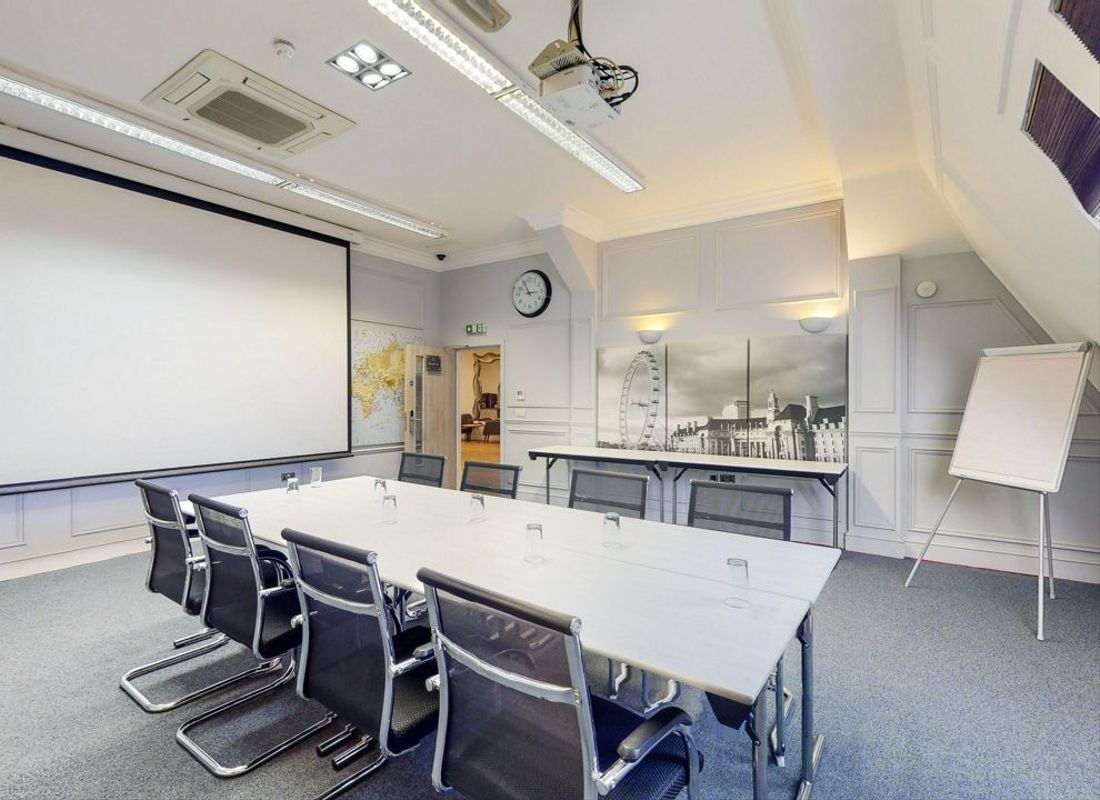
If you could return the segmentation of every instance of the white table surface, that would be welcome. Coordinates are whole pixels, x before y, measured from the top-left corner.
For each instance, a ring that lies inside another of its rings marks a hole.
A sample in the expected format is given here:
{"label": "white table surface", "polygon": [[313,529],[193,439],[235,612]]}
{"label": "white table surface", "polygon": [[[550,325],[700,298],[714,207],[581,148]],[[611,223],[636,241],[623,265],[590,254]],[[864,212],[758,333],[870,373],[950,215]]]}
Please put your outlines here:
{"label": "white table surface", "polygon": [[591,460],[608,462],[627,461],[643,464],[658,463],[702,469],[709,468],[764,472],[784,475],[813,477],[824,476],[840,478],[847,470],[847,463],[741,457],[667,451],[638,450],[566,445],[552,445],[547,447],[531,448],[528,452],[538,457]]}
{"label": "white table surface", "polygon": [[[754,700],[840,557],[838,550],[638,520],[622,520],[624,547],[615,551],[602,547],[602,514],[486,496],[486,520],[472,522],[470,494],[389,480],[387,492],[398,496],[397,522],[382,524],[381,493],[375,494],[372,476],[326,482],[316,490],[305,484],[295,497],[282,488],[224,496],[217,499],[246,508],[255,538],[282,547],[281,529],[288,527],[376,552],[382,580],[413,591],[423,590],[415,573],[422,566],[581,619],[584,649],[748,704]],[[730,593],[725,562],[729,556],[749,559],[751,608],[732,609],[722,602]],[[529,521],[543,524],[546,561],[538,564],[524,563],[525,529]]]}

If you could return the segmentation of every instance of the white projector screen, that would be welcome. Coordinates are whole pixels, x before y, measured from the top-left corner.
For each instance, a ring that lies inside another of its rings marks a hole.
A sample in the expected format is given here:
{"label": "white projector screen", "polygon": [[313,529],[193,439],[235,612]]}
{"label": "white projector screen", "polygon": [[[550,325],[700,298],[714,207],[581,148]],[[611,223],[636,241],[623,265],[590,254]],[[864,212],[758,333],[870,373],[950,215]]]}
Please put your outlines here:
{"label": "white projector screen", "polygon": [[349,450],[349,265],[347,243],[5,148],[0,159],[0,493],[186,471],[346,454]]}

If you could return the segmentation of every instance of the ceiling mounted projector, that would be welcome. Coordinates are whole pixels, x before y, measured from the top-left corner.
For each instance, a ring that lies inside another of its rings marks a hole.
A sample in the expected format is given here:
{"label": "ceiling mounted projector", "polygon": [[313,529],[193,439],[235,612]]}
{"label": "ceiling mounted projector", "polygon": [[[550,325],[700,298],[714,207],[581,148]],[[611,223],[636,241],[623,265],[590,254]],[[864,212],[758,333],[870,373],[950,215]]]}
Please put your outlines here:
{"label": "ceiling mounted projector", "polygon": [[494,32],[500,29],[511,20],[511,15],[495,0],[452,0],[452,4],[468,19],[479,28],[487,32]]}
{"label": "ceiling mounted projector", "polygon": [[555,39],[539,53],[529,66],[529,70],[539,81],[539,103],[561,121],[572,127],[586,130],[619,118],[619,106],[636,93],[638,85],[638,72],[631,66],[618,64],[608,58],[591,56],[584,44],[582,30],[582,0],[572,0],[568,29],[569,40]]}

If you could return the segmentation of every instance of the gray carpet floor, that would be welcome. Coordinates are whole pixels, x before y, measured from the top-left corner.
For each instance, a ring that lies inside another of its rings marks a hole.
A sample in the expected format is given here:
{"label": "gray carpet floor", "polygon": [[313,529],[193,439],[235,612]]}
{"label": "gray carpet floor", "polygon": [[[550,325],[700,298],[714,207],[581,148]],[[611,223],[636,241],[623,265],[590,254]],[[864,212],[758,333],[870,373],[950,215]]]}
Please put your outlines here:
{"label": "gray carpet floor", "polygon": [[[1048,611],[1048,641],[1039,644],[1033,636],[1035,588],[1034,578],[927,563],[910,591],[900,586],[912,562],[846,553],[817,608],[817,729],[828,738],[813,795],[818,798],[963,798],[1041,800],[1100,797],[1100,587],[1062,581]],[[239,779],[215,780],[173,740],[178,724],[226,696],[158,715],[145,714],[116,686],[123,671],[169,653],[171,639],[196,631],[198,624],[167,601],[144,591],[145,556],[136,556],[0,583],[0,639],[3,691],[0,695],[0,798],[310,798],[336,781],[330,765],[305,745]],[[322,713],[286,689],[225,725],[199,729],[196,736],[227,760],[262,747]],[[698,693],[687,691],[681,704],[696,717],[696,736],[707,758],[703,776],[703,798],[751,798],[748,739],[718,726]],[[430,779],[432,740],[386,767],[345,797],[414,800],[436,798]],[[249,665],[249,655],[232,644],[165,677],[147,677],[139,683],[158,699]],[[785,769],[771,766],[772,797],[792,798],[800,768],[798,703],[792,716],[792,752]],[[788,657],[787,679],[797,693],[800,669],[793,646]],[[267,727],[262,735],[242,735],[261,721]],[[737,647],[738,643],[715,641],[715,647]]]}

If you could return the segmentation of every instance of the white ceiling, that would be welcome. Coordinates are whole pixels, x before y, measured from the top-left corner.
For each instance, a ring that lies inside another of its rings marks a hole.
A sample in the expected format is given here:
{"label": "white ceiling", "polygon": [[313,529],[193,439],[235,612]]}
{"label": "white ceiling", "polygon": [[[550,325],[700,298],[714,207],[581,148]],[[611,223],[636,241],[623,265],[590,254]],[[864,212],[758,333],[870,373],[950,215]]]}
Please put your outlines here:
{"label": "white ceiling", "polygon": [[[500,106],[360,0],[252,0],[155,3],[120,0],[74,3],[69,0],[8,0],[0,33],[0,58],[6,66],[170,127],[176,124],[141,105],[140,98],[202,49],[211,48],[356,121],[356,129],[280,165],[447,227],[453,235],[442,245],[244,180],[7,98],[0,98],[0,121],[330,220],[390,242],[456,253],[534,238],[523,215],[563,204],[594,217],[611,231],[659,227],[670,214],[722,216],[727,208],[755,210],[812,201],[839,194],[834,159],[822,129],[808,124],[805,97],[790,80],[769,2],[696,0],[674,3],[592,0],[586,4],[585,39],[591,51],[637,66],[642,81],[639,93],[624,107],[622,119],[595,132],[600,141],[644,179],[646,191],[624,196]],[[478,34],[486,48],[519,74],[548,41],[565,36],[567,0],[510,0],[513,21],[498,34]],[[376,43],[411,70],[410,78],[374,93],[337,74],[324,61],[362,37]],[[293,60],[277,59],[270,44],[275,37],[290,39],[298,49]]]}

